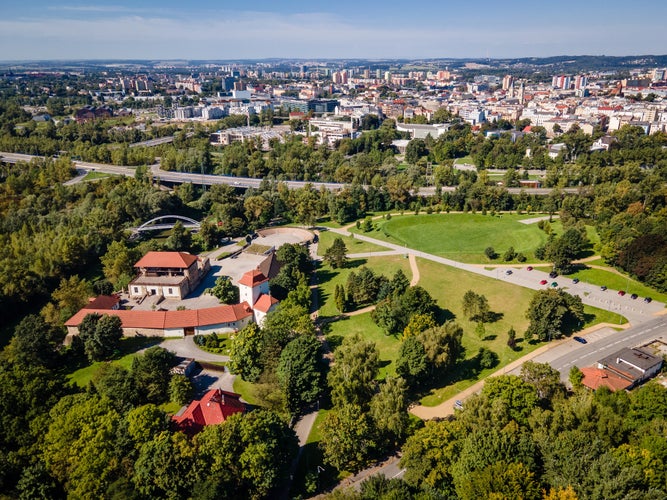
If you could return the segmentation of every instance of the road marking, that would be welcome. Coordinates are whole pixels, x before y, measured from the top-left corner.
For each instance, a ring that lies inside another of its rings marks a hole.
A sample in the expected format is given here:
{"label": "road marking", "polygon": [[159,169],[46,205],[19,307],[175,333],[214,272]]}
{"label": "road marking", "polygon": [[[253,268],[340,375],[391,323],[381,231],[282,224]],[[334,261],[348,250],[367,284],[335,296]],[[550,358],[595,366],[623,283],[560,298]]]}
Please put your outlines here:
{"label": "road marking", "polygon": [[390,478],[391,479],[393,479],[404,473],[407,470],[404,468],[402,469]]}

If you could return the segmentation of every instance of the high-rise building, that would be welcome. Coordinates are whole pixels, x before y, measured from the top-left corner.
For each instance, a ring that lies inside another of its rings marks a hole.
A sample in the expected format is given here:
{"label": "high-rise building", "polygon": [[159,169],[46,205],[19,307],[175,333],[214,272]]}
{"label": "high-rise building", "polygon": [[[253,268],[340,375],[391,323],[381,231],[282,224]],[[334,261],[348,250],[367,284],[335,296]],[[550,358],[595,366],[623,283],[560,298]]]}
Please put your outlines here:
{"label": "high-rise building", "polygon": [[506,91],[510,89],[513,85],[514,79],[512,75],[506,75],[503,79],[502,85],[502,89]]}

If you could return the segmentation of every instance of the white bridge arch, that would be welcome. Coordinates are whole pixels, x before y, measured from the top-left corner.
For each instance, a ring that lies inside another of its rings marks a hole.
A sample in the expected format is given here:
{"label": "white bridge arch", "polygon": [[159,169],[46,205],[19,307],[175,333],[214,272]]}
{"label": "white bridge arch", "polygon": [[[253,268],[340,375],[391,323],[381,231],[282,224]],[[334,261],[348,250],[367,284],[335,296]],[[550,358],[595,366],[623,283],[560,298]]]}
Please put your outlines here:
{"label": "white bridge arch", "polygon": [[[201,223],[189,217],[177,215],[165,215],[156,217],[133,229],[133,232],[137,234],[142,232],[169,229],[173,228],[177,221],[182,221],[184,227],[189,229],[194,232],[198,231],[201,227]],[[162,222],[164,221],[172,221],[170,222]]]}

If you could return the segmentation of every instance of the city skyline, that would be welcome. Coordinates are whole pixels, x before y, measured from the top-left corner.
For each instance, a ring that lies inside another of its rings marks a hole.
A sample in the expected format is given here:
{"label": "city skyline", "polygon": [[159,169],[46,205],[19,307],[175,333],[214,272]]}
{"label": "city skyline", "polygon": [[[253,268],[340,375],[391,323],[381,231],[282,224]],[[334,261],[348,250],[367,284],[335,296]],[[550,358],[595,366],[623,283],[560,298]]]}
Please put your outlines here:
{"label": "city skyline", "polygon": [[286,4],[261,0],[253,2],[251,9],[204,0],[191,8],[173,0],[133,2],[118,0],[111,5],[98,0],[51,2],[36,0],[3,6],[3,18],[0,22],[0,60],[109,59],[235,59],[291,58],[310,59],[339,58],[486,58],[543,57],[561,55],[642,55],[667,53],[667,41],[661,24],[667,13],[667,5],[645,0],[633,3],[595,0],[585,3],[567,0],[555,5],[538,5],[523,0],[503,3],[484,0],[467,4],[427,1],[405,7],[405,3],[374,0],[360,3],[347,0],[325,5],[298,0]]}

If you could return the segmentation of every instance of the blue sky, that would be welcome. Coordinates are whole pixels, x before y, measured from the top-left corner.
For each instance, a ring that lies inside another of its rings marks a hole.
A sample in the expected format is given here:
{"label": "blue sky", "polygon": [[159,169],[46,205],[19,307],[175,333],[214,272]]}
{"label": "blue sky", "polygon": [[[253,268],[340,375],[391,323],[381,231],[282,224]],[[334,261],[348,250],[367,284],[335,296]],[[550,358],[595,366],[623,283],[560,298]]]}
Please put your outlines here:
{"label": "blue sky", "polygon": [[420,1],[370,0],[307,1],[273,0],[238,1],[112,0],[105,2],[94,0],[0,0],[0,60],[49,59],[227,59],[279,57],[312,59],[325,58],[537,57],[556,55],[630,55],[667,53],[667,34],[664,25],[667,14],[667,3],[663,0],[614,0],[506,1],[424,0]]}

